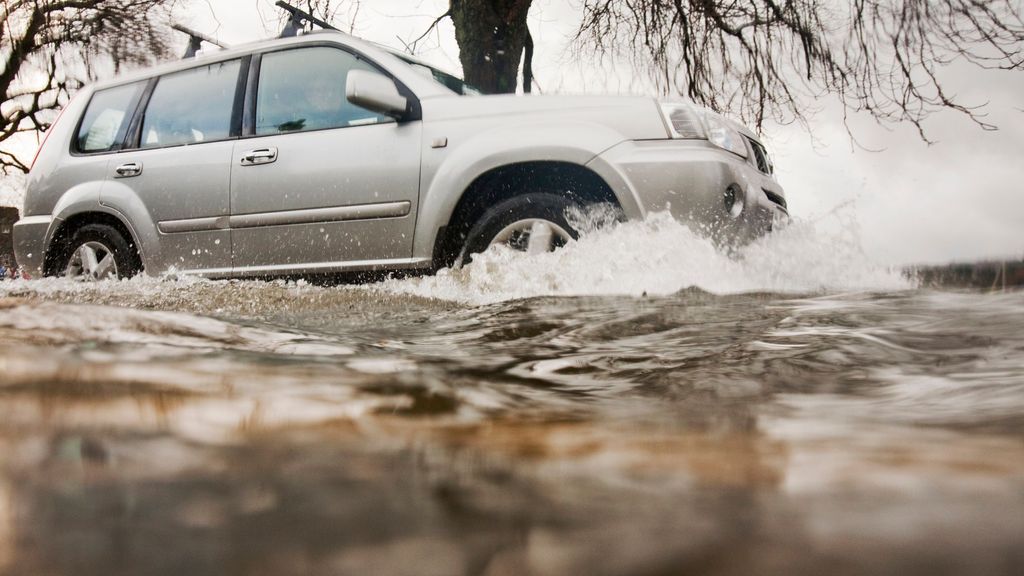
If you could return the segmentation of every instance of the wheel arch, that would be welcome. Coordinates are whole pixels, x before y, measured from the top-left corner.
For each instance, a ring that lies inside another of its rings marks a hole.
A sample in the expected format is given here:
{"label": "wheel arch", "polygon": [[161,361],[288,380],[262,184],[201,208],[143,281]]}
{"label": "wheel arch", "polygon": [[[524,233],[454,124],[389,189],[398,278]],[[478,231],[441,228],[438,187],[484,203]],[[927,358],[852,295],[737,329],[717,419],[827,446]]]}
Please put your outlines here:
{"label": "wheel arch", "polygon": [[84,226],[91,224],[102,224],[110,226],[119,232],[133,249],[140,264],[145,268],[145,260],[136,236],[127,222],[123,221],[119,216],[107,211],[92,210],[75,213],[59,220],[50,236],[45,253],[43,265],[43,274],[49,276],[58,274],[58,260],[75,233]]}
{"label": "wheel arch", "polygon": [[559,160],[531,160],[511,163],[491,168],[473,179],[461,194],[445,224],[438,231],[434,241],[433,252],[434,267],[438,268],[452,265],[458,255],[470,229],[489,207],[522,194],[544,190],[558,192],[587,203],[609,203],[621,208],[621,203],[610,185],[598,174],[586,166],[572,162]]}

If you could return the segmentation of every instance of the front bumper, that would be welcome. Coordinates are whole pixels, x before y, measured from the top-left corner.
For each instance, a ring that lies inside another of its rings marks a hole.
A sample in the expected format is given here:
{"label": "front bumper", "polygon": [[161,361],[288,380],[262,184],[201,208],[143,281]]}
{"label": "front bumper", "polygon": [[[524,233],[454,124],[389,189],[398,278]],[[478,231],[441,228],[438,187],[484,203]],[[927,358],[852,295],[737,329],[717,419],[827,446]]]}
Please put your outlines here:
{"label": "front bumper", "polygon": [[15,256],[19,267],[26,273],[33,277],[41,277],[43,273],[43,267],[45,259],[46,242],[54,220],[49,214],[44,216],[33,216],[22,218],[15,223],[13,229],[13,237]]}
{"label": "front bumper", "polygon": [[695,230],[729,242],[746,243],[790,221],[783,189],[770,175],[764,174],[745,159],[718,148],[704,140],[679,140],[626,141],[606,151],[587,164],[608,182],[621,200],[626,194],[633,209],[627,209],[627,216],[642,218],[653,212],[666,211]]}

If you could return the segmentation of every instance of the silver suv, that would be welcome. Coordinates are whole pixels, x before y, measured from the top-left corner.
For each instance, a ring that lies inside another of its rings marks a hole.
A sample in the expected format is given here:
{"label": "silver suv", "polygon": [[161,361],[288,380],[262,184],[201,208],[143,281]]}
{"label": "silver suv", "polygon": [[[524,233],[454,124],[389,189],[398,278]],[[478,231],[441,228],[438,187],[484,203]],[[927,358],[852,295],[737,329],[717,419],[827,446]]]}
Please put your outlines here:
{"label": "silver suv", "polygon": [[550,251],[579,235],[566,213],[574,207],[610,203],[628,220],[665,210],[692,226],[740,243],[763,234],[787,217],[785,200],[764,147],[752,132],[711,112],[686,103],[669,103],[646,97],[481,96],[459,80],[413,59],[342,33],[326,31],[264,42],[188,59],[80,90],[48,133],[29,175],[23,213],[13,232],[18,263],[30,274],[101,278],[173,271],[216,277],[281,276],[375,270],[430,270],[460,262],[498,242],[526,251]]}

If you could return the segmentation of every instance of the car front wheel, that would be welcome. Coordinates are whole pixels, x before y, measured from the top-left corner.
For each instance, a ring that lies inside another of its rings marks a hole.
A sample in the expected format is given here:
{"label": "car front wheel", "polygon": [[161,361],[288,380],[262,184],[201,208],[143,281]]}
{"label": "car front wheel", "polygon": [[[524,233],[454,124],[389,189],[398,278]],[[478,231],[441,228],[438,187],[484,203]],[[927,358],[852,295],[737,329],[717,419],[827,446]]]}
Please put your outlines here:
{"label": "car front wheel", "polygon": [[550,193],[529,193],[506,200],[487,210],[470,230],[459,260],[463,265],[471,261],[472,256],[483,252],[493,245],[501,244],[516,250],[533,254],[553,251],[578,238],[579,232],[567,221],[567,212],[581,207],[579,203],[563,196]]}

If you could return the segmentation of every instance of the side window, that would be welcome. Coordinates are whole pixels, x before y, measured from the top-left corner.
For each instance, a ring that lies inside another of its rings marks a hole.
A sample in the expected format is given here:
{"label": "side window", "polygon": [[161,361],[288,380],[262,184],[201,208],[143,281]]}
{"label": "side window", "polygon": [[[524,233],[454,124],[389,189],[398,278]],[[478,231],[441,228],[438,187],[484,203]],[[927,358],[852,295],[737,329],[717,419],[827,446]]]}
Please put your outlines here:
{"label": "side window", "polygon": [[149,101],[142,123],[141,148],[179,145],[227,139],[231,134],[232,115],[240,68],[240,60],[233,60],[166,75],[160,78]]}
{"label": "side window", "polygon": [[392,121],[389,117],[362,108],[348,102],[346,95],[346,83],[348,72],[355,69],[379,72],[376,68],[343,50],[327,47],[312,47],[264,54],[261,61],[257,95],[255,131],[257,135],[264,135],[381,123]]}
{"label": "side window", "polygon": [[109,151],[115,149],[124,139],[130,117],[130,107],[134,106],[137,98],[145,85],[141,82],[98,91],[92,97],[81,122],[76,139],[76,151],[85,153]]}

